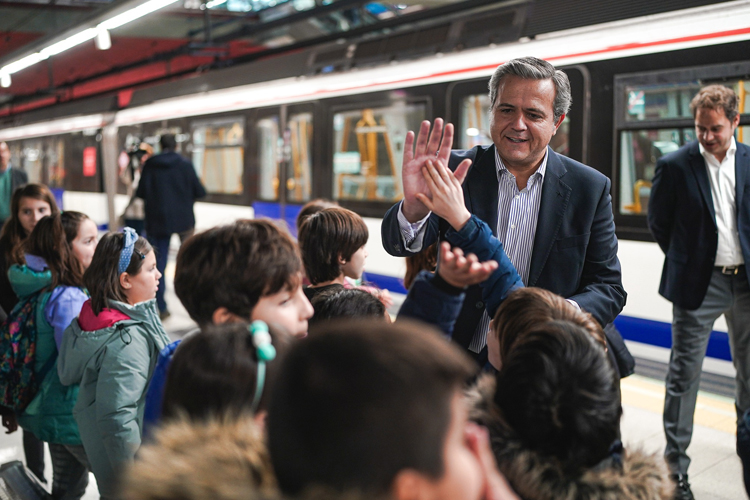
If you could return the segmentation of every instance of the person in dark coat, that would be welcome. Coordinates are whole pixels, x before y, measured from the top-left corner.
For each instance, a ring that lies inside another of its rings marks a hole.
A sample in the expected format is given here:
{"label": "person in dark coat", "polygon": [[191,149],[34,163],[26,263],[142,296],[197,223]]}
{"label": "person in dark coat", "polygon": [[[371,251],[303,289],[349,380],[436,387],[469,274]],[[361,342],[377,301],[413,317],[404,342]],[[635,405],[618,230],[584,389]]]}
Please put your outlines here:
{"label": "person in dark coat", "polygon": [[23,170],[12,167],[10,160],[11,158],[10,150],[6,142],[0,142],[0,229],[11,214],[10,208],[12,195],[16,189],[28,183],[28,174]]}
{"label": "person in dark coat", "polygon": [[136,195],[145,201],[145,227],[148,240],[154,248],[157,256],[157,268],[162,275],[157,294],[157,302],[163,320],[170,315],[165,300],[165,283],[164,274],[167,262],[170,241],[172,234],[177,233],[183,241],[194,233],[195,221],[193,207],[194,201],[207,195],[206,191],[199,179],[192,163],[175,152],[176,142],[174,134],[163,134],[160,139],[162,153],[152,157],[145,163]]}

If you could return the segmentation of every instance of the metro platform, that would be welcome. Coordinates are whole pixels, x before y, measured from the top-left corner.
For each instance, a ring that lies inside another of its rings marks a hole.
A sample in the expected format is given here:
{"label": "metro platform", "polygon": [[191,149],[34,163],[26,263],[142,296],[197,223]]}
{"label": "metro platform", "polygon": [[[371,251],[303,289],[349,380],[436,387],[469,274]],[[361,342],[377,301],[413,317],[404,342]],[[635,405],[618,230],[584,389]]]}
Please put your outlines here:
{"label": "metro platform", "polygon": [[[689,476],[695,498],[699,500],[735,500],[747,498],[743,485],[741,463],[735,452],[736,420],[733,398],[701,389],[698,398],[693,437],[689,452],[692,459]],[[623,403],[622,436],[626,448],[639,447],[651,453],[663,453],[665,441],[662,425],[662,413],[664,401],[664,379],[636,374],[622,380],[621,386]],[[166,299],[172,315],[163,324],[172,339],[180,338],[195,326],[175,295],[171,280],[174,270],[174,262],[171,258],[166,274],[168,282]],[[0,434],[0,463],[16,460],[24,460],[21,430],[9,435]],[[83,500],[95,500],[99,498],[94,476],[90,473],[90,483]],[[51,462],[47,451],[46,462],[46,478],[51,483],[52,475]]]}

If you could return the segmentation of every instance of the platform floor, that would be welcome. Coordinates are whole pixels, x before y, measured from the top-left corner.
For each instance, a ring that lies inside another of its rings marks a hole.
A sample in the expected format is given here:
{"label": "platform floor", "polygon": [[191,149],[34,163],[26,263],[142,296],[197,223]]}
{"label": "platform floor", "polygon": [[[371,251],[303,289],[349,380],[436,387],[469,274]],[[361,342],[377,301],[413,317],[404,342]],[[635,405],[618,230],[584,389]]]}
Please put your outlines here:
{"label": "platform floor", "polygon": [[[733,399],[701,390],[698,400],[693,438],[689,453],[693,460],[690,469],[690,479],[695,497],[699,500],[734,500],[747,498],[742,482],[741,464],[735,452],[735,413]],[[626,447],[638,446],[648,451],[662,453],[665,443],[661,418],[664,400],[664,381],[639,375],[634,375],[623,380],[621,385],[623,402],[622,437]],[[178,338],[195,326],[176,297],[170,280],[167,289],[167,300],[172,316],[164,322],[165,328],[172,338]],[[15,460],[23,460],[23,451],[20,431],[10,435],[0,434],[0,463]],[[83,499],[94,500],[99,497],[94,478],[91,474],[91,483]],[[47,454],[47,480],[52,479],[51,463]],[[173,276],[173,260],[167,268],[167,277]]]}

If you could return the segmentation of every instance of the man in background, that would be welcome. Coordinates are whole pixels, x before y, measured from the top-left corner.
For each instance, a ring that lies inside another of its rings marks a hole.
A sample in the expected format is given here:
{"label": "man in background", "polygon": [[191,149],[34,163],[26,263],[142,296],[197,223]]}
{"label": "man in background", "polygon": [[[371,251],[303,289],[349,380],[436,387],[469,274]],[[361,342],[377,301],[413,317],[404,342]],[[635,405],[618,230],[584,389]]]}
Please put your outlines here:
{"label": "man in background", "polygon": [[161,153],[150,158],[145,163],[135,196],[143,199],[145,204],[145,227],[147,238],[155,250],[157,261],[157,268],[162,275],[156,297],[162,320],[170,316],[165,299],[165,280],[164,276],[169,252],[169,246],[172,234],[178,234],[182,242],[194,233],[195,223],[193,205],[196,200],[206,195],[205,189],[198,178],[193,164],[176,152],[176,140],[174,134],[165,134],[160,137]]}
{"label": "man in background", "polygon": [[12,167],[10,161],[11,157],[10,150],[6,142],[0,142],[0,230],[5,221],[10,215],[10,205],[12,194],[16,188],[28,183],[28,177],[25,171]]}

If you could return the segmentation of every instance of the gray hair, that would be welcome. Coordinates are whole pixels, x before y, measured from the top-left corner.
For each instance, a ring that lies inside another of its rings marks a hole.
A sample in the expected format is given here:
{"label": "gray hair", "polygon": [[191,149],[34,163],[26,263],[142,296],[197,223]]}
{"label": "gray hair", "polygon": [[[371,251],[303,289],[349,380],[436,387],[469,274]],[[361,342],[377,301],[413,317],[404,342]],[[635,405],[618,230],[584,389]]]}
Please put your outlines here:
{"label": "gray hair", "polygon": [[497,67],[489,82],[489,94],[491,109],[495,108],[499,84],[505,75],[513,75],[524,79],[541,80],[551,79],[555,85],[556,93],[553,105],[554,119],[556,121],[569,110],[572,100],[570,83],[567,75],[562,71],[556,69],[553,65],[546,61],[533,57],[524,57],[511,60]]}

